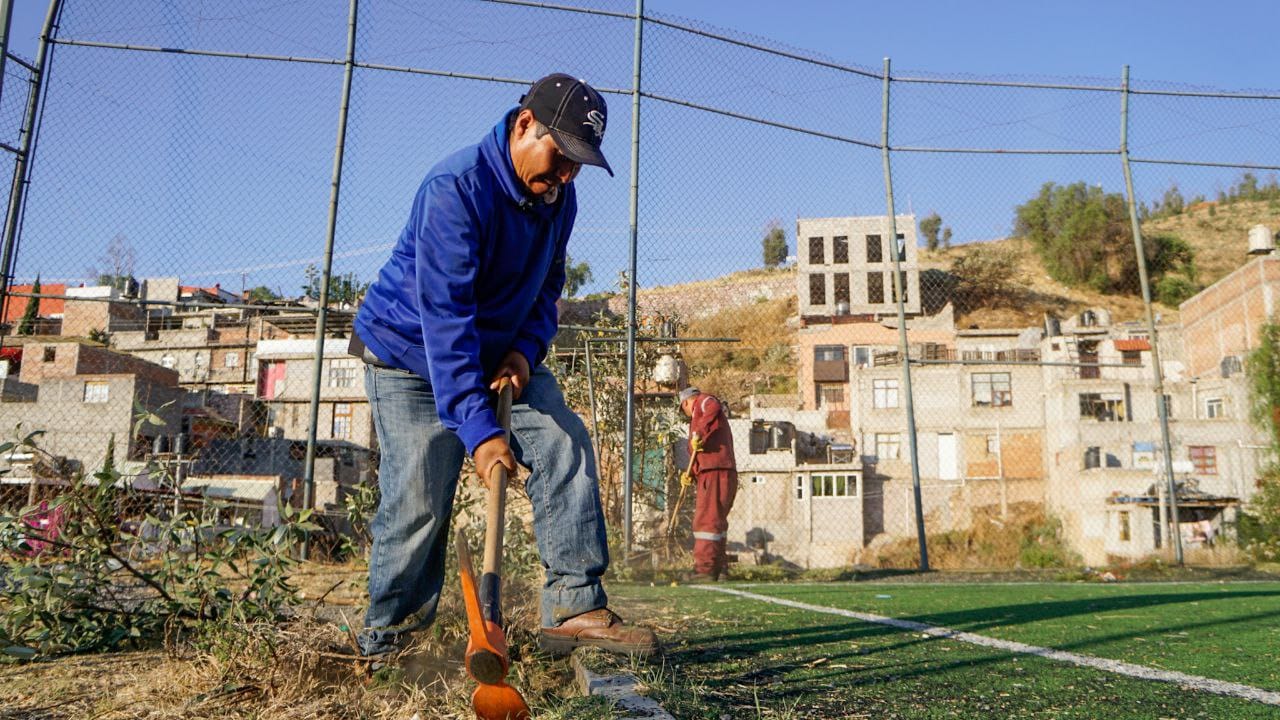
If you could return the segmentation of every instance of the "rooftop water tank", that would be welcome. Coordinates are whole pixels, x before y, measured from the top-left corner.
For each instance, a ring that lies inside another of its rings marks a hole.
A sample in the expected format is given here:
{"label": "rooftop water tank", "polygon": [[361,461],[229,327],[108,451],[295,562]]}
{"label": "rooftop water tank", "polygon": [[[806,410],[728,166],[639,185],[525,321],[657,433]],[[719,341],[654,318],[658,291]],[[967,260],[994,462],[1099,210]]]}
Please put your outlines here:
{"label": "rooftop water tank", "polygon": [[1259,224],[1249,230],[1249,247],[1248,254],[1253,255],[1266,255],[1272,253],[1275,249],[1275,239],[1273,234],[1267,226]]}

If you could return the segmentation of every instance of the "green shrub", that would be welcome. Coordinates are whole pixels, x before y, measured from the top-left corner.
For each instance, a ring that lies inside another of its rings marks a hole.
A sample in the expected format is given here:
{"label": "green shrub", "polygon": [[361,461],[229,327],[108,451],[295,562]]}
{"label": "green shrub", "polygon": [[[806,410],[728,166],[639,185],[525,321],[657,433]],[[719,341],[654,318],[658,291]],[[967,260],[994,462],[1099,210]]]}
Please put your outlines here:
{"label": "green shrub", "polygon": [[1155,293],[1157,301],[1169,307],[1176,307],[1186,300],[1195,295],[1199,290],[1196,284],[1181,275],[1168,275],[1158,280],[1155,287]]}
{"label": "green shrub", "polygon": [[[306,534],[319,528],[310,522],[311,511],[281,507],[282,524],[272,528],[226,527],[219,519],[225,507],[212,503],[162,519],[148,512],[131,511],[157,499],[140,497],[121,483],[119,473],[111,469],[89,477],[77,476],[49,503],[0,514],[0,544],[6,555],[4,582],[0,584],[0,647],[10,657],[25,659],[69,653],[143,646],[164,638],[207,637],[209,628],[219,626],[222,633],[264,622],[273,622],[300,600],[289,578],[295,550]],[[30,527],[26,519],[39,512],[59,512],[63,517],[57,535]],[[18,443],[0,444],[0,453],[23,443],[34,448],[34,435]],[[34,554],[27,551],[33,541],[49,543],[45,552]]]}

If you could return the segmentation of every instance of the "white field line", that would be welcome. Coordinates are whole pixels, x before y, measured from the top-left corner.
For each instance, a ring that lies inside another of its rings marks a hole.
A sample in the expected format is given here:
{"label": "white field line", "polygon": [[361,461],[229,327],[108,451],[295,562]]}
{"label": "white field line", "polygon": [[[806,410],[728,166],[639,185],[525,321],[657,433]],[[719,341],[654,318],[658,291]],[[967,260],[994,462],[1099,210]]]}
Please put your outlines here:
{"label": "white field line", "polygon": [[989,637],[938,626],[872,614],[798,602],[723,587],[693,586],[697,589],[733,595],[807,611],[840,616],[921,633],[934,637],[963,642],[1013,653],[1031,655],[1079,666],[1146,680],[1174,683],[1187,688],[1280,706],[1280,693],[1251,686],[1079,654]]}

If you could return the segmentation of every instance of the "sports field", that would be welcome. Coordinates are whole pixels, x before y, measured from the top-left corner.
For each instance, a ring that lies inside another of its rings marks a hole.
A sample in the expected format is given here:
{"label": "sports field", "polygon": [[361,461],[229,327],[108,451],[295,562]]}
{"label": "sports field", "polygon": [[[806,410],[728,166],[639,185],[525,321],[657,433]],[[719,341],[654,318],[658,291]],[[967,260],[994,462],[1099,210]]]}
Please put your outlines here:
{"label": "sports field", "polygon": [[633,668],[655,697],[677,718],[1280,718],[1280,583],[1121,583],[910,584],[861,582],[794,585],[727,584],[695,587],[614,586],[611,595],[633,613],[669,630],[666,664]]}

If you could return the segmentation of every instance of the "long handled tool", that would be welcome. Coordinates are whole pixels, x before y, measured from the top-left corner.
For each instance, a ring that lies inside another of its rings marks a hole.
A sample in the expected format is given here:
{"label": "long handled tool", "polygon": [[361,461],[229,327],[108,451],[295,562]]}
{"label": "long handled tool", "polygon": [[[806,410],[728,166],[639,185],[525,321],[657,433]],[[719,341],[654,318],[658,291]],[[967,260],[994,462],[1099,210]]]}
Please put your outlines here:
{"label": "long handled tool", "polygon": [[[508,477],[506,468],[500,464],[492,468],[487,481],[487,519],[483,573],[477,585],[469,547],[463,532],[459,529],[454,540],[457,547],[464,602],[470,634],[465,657],[466,670],[478,683],[472,698],[473,708],[479,720],[528,720],[532,713],[519,691],[504,682],[510,665],[508,647],[502,625],[500,606],[501,569],[507,483]],[[503,379],[499,386],[498,418],[509,439],[512,390],[509,380]]]}
{"label": "long handled tool", "polygon": [[697,453],[691,450],[688,463],[686,469],[682,474],[681,483],[681,487],[669,521],[666,536],[668,543],[673,539],[675,531],[679,524],[679,517],[680,509],[684,501],[688,488],[691,483],[687,484],[683,481],[683,476],[691,474]]}

